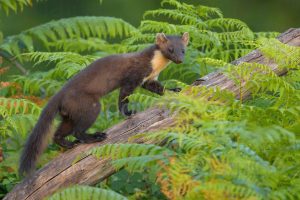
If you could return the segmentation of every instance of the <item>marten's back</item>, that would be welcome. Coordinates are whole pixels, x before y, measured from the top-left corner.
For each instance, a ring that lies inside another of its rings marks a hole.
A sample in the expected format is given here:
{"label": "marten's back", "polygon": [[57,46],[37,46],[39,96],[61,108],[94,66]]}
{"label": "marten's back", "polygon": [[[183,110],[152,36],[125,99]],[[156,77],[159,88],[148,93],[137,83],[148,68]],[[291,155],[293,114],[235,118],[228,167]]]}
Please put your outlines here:
{"label": "marten's back", "polygon": [[[145,63],[149,62],[139,55],[139,53],[130,53],[124,54],[111,55],[97,60],[92,63],[72,78],[64,87],[62,92],[69,92],[86,93],[93,94],[100,97],[112,91],[122,85],[122,82],[126,82],[133,74],[139,76],[145,76],[145,74],[149,73],[151,69]],[[149,68],[148,70],[145,68]]]}

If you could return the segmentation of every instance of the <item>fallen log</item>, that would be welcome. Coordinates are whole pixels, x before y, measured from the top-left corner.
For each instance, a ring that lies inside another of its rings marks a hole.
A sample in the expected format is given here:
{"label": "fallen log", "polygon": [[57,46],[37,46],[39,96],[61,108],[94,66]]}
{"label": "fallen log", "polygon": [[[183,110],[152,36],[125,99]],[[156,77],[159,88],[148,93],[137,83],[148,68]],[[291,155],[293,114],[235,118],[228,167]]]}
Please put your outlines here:
{"label": "fallen log", "polygon": [[[111,175],[115,172],[108,159],[97,159],[93,156],[86,156],[73,163],[77,156],[91,149],[91,148],[105,144],[116,143],[127,143],[129,138],[139,133],[145,132],[149,130],[160,129],[172,125],[174,122],[167,109],[152,108],[137,114],[129,118],[123,122],[107,130],[108,138],[102,142],[91,144],[82,144],[60,155],[45,166],[17,185],[14,188],[11,192],[7,194],[4,200],[17,200],[26,199],[35,200],[42,199],[52,194],[58,190],[76,184],[93,185],[103,180]],[[240,92],[240,87],[222,73],[219,70],[197,80],[193,84],[194,86],[201,85],[209,87],[219,87],[234,92],[238,99],[241,92],[244,98],[249,97],[251,93],[244,88]],[[279,77],[287,72],[283,69],[279,69],[277,64],[264,57],[257,49],[247,55],[233,62],[233,64],[238,64],[242,62],[254,62],[268,65]],[[281,42],[294,46],[300,46],[300,28],[296,29],[290,29],[280,35],[278,38]]]}

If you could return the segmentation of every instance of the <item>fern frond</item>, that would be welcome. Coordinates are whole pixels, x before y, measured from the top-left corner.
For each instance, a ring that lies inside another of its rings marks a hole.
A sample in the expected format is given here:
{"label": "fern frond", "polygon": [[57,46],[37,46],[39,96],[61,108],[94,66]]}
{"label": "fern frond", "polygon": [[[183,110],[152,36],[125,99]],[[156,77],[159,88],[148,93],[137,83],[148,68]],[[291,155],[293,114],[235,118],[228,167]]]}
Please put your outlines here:
{"label": "fern frond", "polygon": [[148,95],[140,93],[134,93],[128,97],[130,103],[129,108],[138,111],[145,110],[145,109],[150,107],[155,104],[159,97],[155,95]]}
{"label": "fern frond", "polygon": [[[204,138],[204,136],[200,141],[199,139],[199,135],[188,135],[183,133],[177,132],[176,133],[176,129],[167,130],[169,129],[152,133],[140,134],[133,138],[140,138],[144,141],[154,141],[158,143],[162,142],[162,140],[165,144],[165,146],[170,146],[169,148],[173,149],[175,152],[178,147],[183,150],[187,152],[198,152],[205,148],[209,146],[209,141]],[[179,145],[175,145],[175,143],[177,144]]]}
{"label": "fern frond", "polygon": [[275,37],[279,36],[280,33],[278,32],[255,32],[254,34],[255,38],[263,38],[261,37],[268,38],[277,38]]}
{"label": "fern frond", "polygon": [[165,4],[167,4],[173,6],[179,10],[183,10],[188,11],[195,12],[194,10],[194,6],[189,4],[183,3],[178,2],[180,1],[174,0],[164,0],[161,2],[161,6],[165,6]]}
{"label": "fern frond", "polygon": [[[206,110],[212,110],[216,106],[219,108],[220,114],[225,115],[224,110],[220,109],[219,106],[233,102],[234,96],[231,92],[225,91],[221,91],[220,88],[195,87],[187,87],[184,91],[174,94],[170,95],[166,95],[159,101],[159,105],[163,104],[167,105],[173,111],[182,111],[192,114],[190,113],[198,112],[205,113]],[[203,103],[210,99],[210,104]],[[207,116],[213,117],[213,115],[210,115],[208,111]],[[219,113],[214,113],[216,117]],[[192,98],[196,96],[198,98]],[[199,103],[201,101],[203,105]],[[201,116],[204,117],[206,116]]]}
{"label": "fern frond", "polygon": [[64,40],[76,38],[95,38],[95,37],[104,39],[109,38],[114,38],[118,37],[122,38],[131,36],[137,33],[139,31],[128,23],[121,19],[110,17],[74,17],[50,22],[24,31],[18,35],[12,36],[5,39],[4,43],[0,45],[0,49],[4,50],[13,55],[19,55],[23,51],[34,51],[34,44],[33,40],[39,40],[44,47],[49,49],[52,42],[59,40]]}
{"label": "fern frond", "polygon": [[131,171],[139,170],[151,165],[155,164],[159,160],[164,160],[169,157],[175,155],[175,153],[167,148],[161,147],[155,145],[147,144],[110,144],[94,148],[87,153],[91,154],[97,157],[111,158],[113,160],[112,165],[117,169],[124,167]]}
{"label": "fern frond", "polygon": [[158,155],[164,153],[166,153],[166,155],[170,155],[172,153],[168,149],[154,145],[148,144],[109,144],[100,147],[96,147],[89,151],[88,154],[91,154],[99,158],[100,157],[106,157],[108,156],[113,159],[119,159],[128,157],[132,156],[137,157],[135,156],[150,155]]}
{"label": "fern frond", "polygon": [[232,65],[228,63],[223,61],[223,60],[214,59],[212,58],[207,57],[205,58],[198,58],[197,61],[202,64],[207,65],[213,66],[216,67],[221,67],[232,66]]}
{"label": "fern frond", "polygon": [[70,79],[70,78],[78,73],[86,67],[86,65],[83,65],[75,63],[67,63],[61,62],[57,64],[56,68],[49,70],[47,74],[44,75],[43,80],[48,81],[46,80],[51,80],[58,81],[55,87],[59,86],[61,81],[66,81]]}
{"label": "fern frond", "polygon": [[127,45],[132,45],[142,43],[146,43],[150,44],[151,43],[152,45],[155,40],[155,35],[151,34],[148,34],[144,33],[146,34],[135,35],[137,36],[126,39],[122,41],[122,44]]}
{"label": "fern frond", "polygon": [[258,40],[258,42],[261,46],[259,48],[266,57],[273,60],[278,64],[280,68],[294,68],[299,69],[300,63],[300,48],[298,47],[292,46],[285,44],[284,44],[279,41],[275,39],[264,39],[262,38]]}
{"label": "fern frond", "polygon": [[65,189],[61,191],[56,193],[49,198],[47,199],[52,200],[84,200],[88,199],[93,200],[127,200],[127,198],[111,190],[104,189],[87,186],[73,186],[73,187]]}
{"label": "fern frond", "polygon": [[223,42],[229,41],[244,40],[252,40],[254,38],[253,33],[250,29],[243,28],[243,29],[236,31],[229,32],[225,32],[219,33],[217,34],[219,39]]}
{"label": "fern frond", "polygon": [[22,86],[23,93],[27,94],[36,95],[45,95],[50,96],[57,92],[59,88],[61,88],[63,86],[64,82],[60,80],[49,79],[45,78],[45,75],[48,73],[40,73],[39,76],[37,72],[35,75],[36,76],[30,76],[29,78],[24,76],[16,76],[14,77],[14,81]]}
{"label": "fern frond", "polygon": [[17,113],[11,111],[10,107],[9,105],[6,109],[5,106],[1,106],[0,109],[0,138],[4,139],[8,137],[12,138],[17,136],[23,138],[24,140],[28,133],[32,128],[36,121],[38,114],[22,114],[21,112],[17,112]]}
{"label": "fern frond", "polygon": [[159,80],[164,81],[175,79],[179,81],[178,83],[181,82],[190,84],[192,79],[193,80],[194,80],[199,77],[199,69],[197,65],[193,65],[185,63],[184,63],[180,65],[180,66],[172,64],[167,67],[159,76]]}
{"label": "fern frond", "polygon": [[25,58],[25,59],[35,63],[35,65],[38,65],[44,62],[52,63],[62,63],[60,64],[69,63],[75,63],[81,65],[87,65],[99,57],[94,56],[86,55],[88,56],[83,56],[77,53],[69,52],[33,52],[31,53],[25,53],[21,55]]}
{"label": "fern frond", "polygon": [[194,9],[196,9],[198,16],[203,17],[205,19],[209,19],[214,17],[223,18],[223,16],[222,11],[218,8],[205,6],[203,5],[199,5]]}
{"label": "fern frond", "polygon": [[211,51],[208,55],[214,57],[214,58],[223,60],[227,62],[230,62],[239,58],[246,55],[247,54],[251,52],[251,46],[250,48],[246,48],[240,47],[241,48],[231,49],[227,49],[219,48],[221,49],[216,48]]}
{"label": "fern frond", "polygon": [[49,43],[49,47],[53,47],[56,49],[62,50],[65,52],[91,52],[100,51],[108,55],[108,54],[117,53],[119,49],[123,47],[127,47],[120,44],[110,44],[106,41],[102,39],[96,38],[86,38],[88,39],[82,38],[75,38],[77,39],[72,39],[60,40],[53,42]]}
{"label": "fern frond", "polygon": [[15,122],[11,117],[8,112],[8,110],[1,106],[0,109],[0,118],[1,116],[0,125],[1,125],[0,128],[0,138],[5,138],[7,136],[11,135],[11,129],[12,127],[16,127],[16,123]]}
{"label": "fern frond", "polygon": [[162,82],[165,88],[169,89],[178,88],[184,89],[185,88],[189,86],[185,83],[175,79],[168,79],[170,80],[162,81]]}
{"label": "fern frond", "polygon": [[10,138],[16,137],[20,138],[20,141],[24,141],[36,123],[39,115],[33,114],[16,114],[18,115],[13,115],[7,119],[7,117],[4,121],[0,122],[0,124],[3,123],[6,128],[5,133],[7,136],[8,134]]}
{"label": "fern frond", "polygon": [[[7,15],[8,15],[10,11],[17,13],[18,10],[22,11],[26,6],[32,6],[33,2],[32,0],[1,0],[0,3],[0,10],[4,10]],[[35,0],[38,2],[41,0]]]}
{"label": "fern frond", "polygon": [[9,115],[18,114],[30,114],[39,115],[41,111],[41,108],[34,103],[25,99],[6,98],[0,97],[0,103],[1,107],[3,107],[7,109]]}
{"label": "fern frond", "polygon": [[179,31],[177,31],[177,26],[166,22],[160,22],[149,20],[143,20],[141,23],[140,30],[143,32],[148,32],[146,31],[155,32],[163,32],[169,34],[175,33]]}
{"label": "fern frond", "polygon": [[218,28],[222,30],[223,31],[233,31],[245,29],[249,29],[249,27],[243,22],[237,19],[227,18],[218,18],[214,19],[210,19],[205,21],[208,26],[213,29],[216,28]]}
{"label": "fern frond", "polygon": [[259,92],[266,91],[270,91],[275,93],[279,92],[281,97],[287,98],[287,95],[291,95],[295,92],[295,88],[290,84],[279,77],[277,75],[270,67],[262,64],[256,63],[241,63],[236,67],[228,68],[226,73],[238,84],[240,85],[242,81],[246,81],[244,87],[250,89],[255,95]]}
{"label": "fern frond", "polygon": [[183,12],[178,12],[178,10],[164,9],[158,9],[156,10],[146,11],[144,15],[144,19],[145,18],[149,16],[153,16],[154,17],[162,15],[174,20],[178,21],[182,24],[188,25],[187,24],[191,25],[195,25],[195,26],[204,28],[207,25],[199,18],[196,17],[198,16],[192,16],[191,13]]}

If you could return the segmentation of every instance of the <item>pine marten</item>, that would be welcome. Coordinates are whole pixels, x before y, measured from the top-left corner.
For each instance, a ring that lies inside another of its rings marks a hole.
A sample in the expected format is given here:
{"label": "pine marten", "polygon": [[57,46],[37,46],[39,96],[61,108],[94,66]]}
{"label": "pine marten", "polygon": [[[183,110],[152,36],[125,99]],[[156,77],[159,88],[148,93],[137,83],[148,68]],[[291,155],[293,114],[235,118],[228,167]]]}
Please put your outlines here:
{"label": "pine marten", "polygon": [[[79,142],[86,143],[98,142],[104,140],[106,137],[105,133],[88,134],[85,132],[95,121],[100,111],[100,107],[99,98],[120,87],[119,100],[119,110],[124,115],[129,116],[133,113],[128,108],[128,101],[127,97],[139,86],[156,93],[162,95],[164,90],[163,86],[157,81],[158,74],[172,61],[178,64],[183,62],[186,47],[189,41],[189,34],[185,33],[181,36],[167,36],[162,33],[157,33],[155,44],[147,48],[140,52],[113,55],[102,58],[95,61],[68,81],[60,91],[50,99],[48,103],[42,112],[39,119],[27,141],[21,156],[19,172],[21,175],[33,173],[36,161],[47,145],[47,136],[52,123],[57,113],[61,116],[61,122],[54,134],[54,142],[65,148],[71,148]],[[73,134],[77,140],[73,142],[66,140],[65,136]]]}

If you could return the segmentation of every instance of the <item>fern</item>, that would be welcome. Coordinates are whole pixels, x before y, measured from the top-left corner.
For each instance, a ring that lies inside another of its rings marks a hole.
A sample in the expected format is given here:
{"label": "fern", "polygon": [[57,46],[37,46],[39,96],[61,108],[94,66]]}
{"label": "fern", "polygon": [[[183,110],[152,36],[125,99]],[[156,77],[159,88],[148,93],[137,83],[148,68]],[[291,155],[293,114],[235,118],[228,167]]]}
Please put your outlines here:
{"label": "fern", "polygon": [[148,16],[154,16],[152,17],[163,15],[174,20],[178,20],[181,24],[185,24],[196,25],[196,23],[199,28],[202,27],[204,27],[203,28],[207,26],[201,19],[194,15],[191,16],[187,13],[189,12],[178,13],[178,11],[176,10],[161,9],[157,9],[157,10],[150,11],[146,11],[144,15],[144,18]]}
{"label": "fern", "polygon": [[95,60],[97,57],[89,55],[85,56],[81,56],[80,54],[69,52],[34,52],[32,53],[26,53],[22,54],[23,60],[27,60],[35,64],[33,65],[35,66],[56,65],[56,67],[52,69],[47,72],[41,72],[29,75],[30,79],[24,76],[15,76],[13,80],[17,83],[21,85],[24,93],[37,95],[38,94],[45,94],[49,96],[55,93],[58,89],[62,87],[63,83],[81,70],[85,68],[88,64]]}
{"label": "fern", "polygon": [[95,200],[108,200],[106,199],[113,200],[127,200],[127,198],[111,190],[104,189],[91,187],[87,186],[73,186],[75,187],[68,188],[61,191],[48,198],[50,200],[75,200],[73,199],[80,200],[84,200],[88,199]]}
{"label": "fern", "polygon": [[278,32],[257,32],[253,34],[256,36],[254,37],[259,38],[275,38],[280,35],[279,34]]}
{"label": "fern", "polygon": [[94,148],[87,153],[97,156],[97,158],[102,157],[109,157],[115,160],[112,163],[115,168],[118,169],[124,167],[130,171],[141,169],[146,166],[150,166],[154,164],[158,160],[163,160],[170,156],[176,155],[171,151],[165,148],[159,147],[154,145],[138,144],[111,144],[98,147]]}
{"label": "fern", "polygon": [[[299,48],[285,45],[274,39],[278,34],[274,32],[254,32],[241,20],[225,18],[219,9],[200,5],[193,5],[175,0],[163,0],[159,9],[146,11],[139,27],[135,28],[123,20],[109,17],[77,17],[53,21],[24,31],[17,35],[5,38],[0,47],[3,55],[14,56],[21,60],[29,72],[26,76],[20,75],[12,77],[9,87],[1,88],[0,109],[0,130],[1,146],[4,150],[4,162],[1,162],[0,185],[14,176],[13,182],[17,183],[18,179],[15,173],[5,174],[8,169],[16,170],[17,162],[14,156],[21,147],[40,113],[40,105],[24,99],[29,94],[45,99],[55,94],[64,83],[96,59],[115,53],[137,51],[153,43],[157,32],[164,32],[168,34],[180,34],[186,31],[190,33],[191,39],[186,54],[185,62],[180,65],[172,64],[160,74],[159,79],[165,87],[165,96],[159,96],[139,88],[129,97],[131,109],[143,110],[151,106],[161,106],[172,111],[176,125],[153,133],[142,133],[135,137],[148,142],[156,142],[156,144],[112,144],[98,147],[87,153],[100,157],[111,159],[114,167],[119,170],[121,168],[144,175],[144,169],[151,173],[150,178],[154,181],[147,188],[157,185],[167,199],[299,199],[299,189],[300,143],[299,139],[300,115]],[[194,80],[215,70],[223,70],[239,87],[240,92],[246,90],[253,94],[253,98],[248,100],[242,99],[236,100],[232,92],[224,91],[219,88],[196,87],[188,86]],[[89,131],[98,131],[108,128],[125,119],[118,113],[118,90],[100,99],[102,113]],[[51,199],[87,199],[92,198],[125,199],[119,195],[109,190],[87,187],[76,187],[56,193]],[[265,56],[278,64],[280,68],[290,70],[285,78],[279,77],[267,66],[253,63],[240,63],[236,66],[230,65],[231,61],[246,54],[257,47]],[[178,87],[183,91],[177,94],[166,90]],[[140,184],[140,179],[134,183]],[[128,197],[128,191],[123,193]],[[47,156],[52,155],[47,151]]]}
{"label": "fern", "polygon": [[[11,11],[17,12],[18,10],[22,11],[24,8],[24,7],[28,6],[32,6],[33,1],[31,0],[1,0],[0,3],[0,9],[5,11],[6,14],[9,14],[10,10]],[[39,0],[37,0],[38,3]]]}
{"label": "fern", "polygon": [[43,96],[47,95],[48,96],[52,95],[60,88],[61,88],[64,82],[60,81],[43,78],[46,74],[44,73],[40,73],[38,77],[36,73],[35,76],[23,77],[25,76],[15,76],[14,81],[19,84],[22,85],[22,90],[23,94],[30,95],[38,95]]}
{"label": "fern", "polygon": [[106,41],[102,39],[96,38],[86,38],[88,39],[82,38],[77,38],[75,39],[57,40],[57,41],[50,43],[49,46],[54,48],[57,49],[69,52],[91,52],[100,51],[104,53],[116,53],[116,49],[122,48],[123,46],[119,44],[110,44]]}
{"label": "fern", "polygon": [[26,56],[29,60],[30,61],[35,63],[35,65],[38,65],[44,62],[48,62],[51,63],[51,62],[63,64],[68,63],[74,63],[82,65],[87,65],[96,59],[96,57],[94,56],[82,56],[79,54],[71,52],[35,52],[31,53],[26,53],[21,55],[26,58]]}
{"label": "fern", "polygon": [[13,120],[8,114],[8,113],[7,109],[5,109],[1,107],[0,108],[0,114],[1,118],[0,125],[1,123],[0,133],[0,137],[4,137],[4,139],[7,135],[11,135],[11,128],[12,128],[16,127],[16,123]]}
{"label": "fern", "polygon": [[158,97],[153,95],[149,95],[140,93],[136,93],[131,95],[127,98],[129,98],[130,106],[129,108],[133,110],[139,111],[144,110],[147,108],[152,106],[157,101]]}
{"label": "fern", "polygon": [[33,125],[34,124],[37,117],[40,113],[41,112],[41,108],[35,104],[29,101],[24,99],[4,98],[0,98],[0,106],[1,104],[0,114],[1,118],[0,123],[1,127],[0,132],[0,138],[7,138],[8,136],[12,137],[15,135],[22,136],[24,139],[30,129]]}
{"label": "fern", "polygon": [[6,108],[6,110],[9,112],[6,114],[10,115],[17,114],[30,114],[39,115],[41,110],[40,107],[33,103],[27,100],[23,99],[5,98],[1,98],[0,96],[0,103],[1,107]]}
{"label": "fern", "polygon": [[27,51],[31,52],[35,50],[35,45],[33,41],[38,40],[47,50],[52,46],[54,41],[60,40],[64,40],[76,38],[90,38],[94,37],[107,39],[105,38],[111,37],[109,38],[121,37],[121,38],[136,34],[137,30],[132,26],[124,21],[120,19],[109,17],[76,17],[72,18],[62,19],[61,20],[50,22],[24,31],[18,35],[7,37],[4,43],[0,45],[0,49],[4,50],[12,55],[19,55],[23,51]]}
{"label": "fern", "polygon": [[[261,38],[263,39],[257,40],[260,45],[260,49],[263,53],[265,55],[270,59],[275,61],[278,64],[281,69],[284,68],[292,68],[299,69],[299,65],[300,61],[299,57],[300,55],[300,49],[299,47],[295,47],[285,44],[282,43],[275,39],[265,39]],[[269,47],[273,46],[272,47],[272,48]]]}

